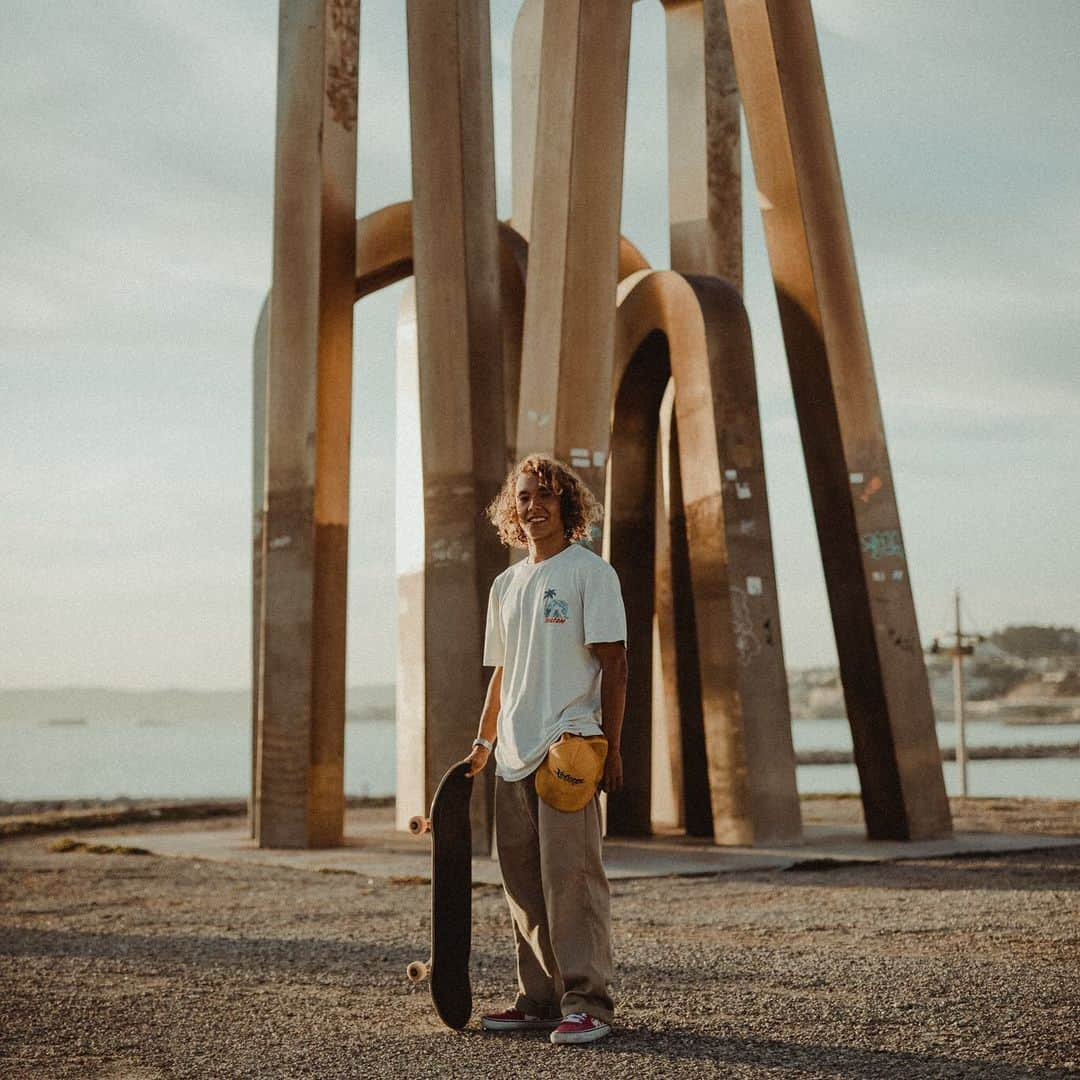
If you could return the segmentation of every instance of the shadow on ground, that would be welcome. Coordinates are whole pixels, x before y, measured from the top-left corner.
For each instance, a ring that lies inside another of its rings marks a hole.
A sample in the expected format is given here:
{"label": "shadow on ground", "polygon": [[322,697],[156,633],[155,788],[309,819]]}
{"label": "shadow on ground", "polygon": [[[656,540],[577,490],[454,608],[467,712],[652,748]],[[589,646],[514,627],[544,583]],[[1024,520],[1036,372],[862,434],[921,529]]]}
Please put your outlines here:
{"label": "shadow on ground", "polygon": [[122,932],[92,932],[19,928],[0,930],[0,955],[24,957],[107,959],[224,967],[263,973],[270,971],[281,973],[310,971],[321,973],[344,970],[360,973],[377,965],[400,965],[403,983],[405,967],[427,949],[427,932],[418,934],[416,947],[363,942],[305,938],[249,938],[172,935],[144,936]]}
{"label": "shadow on ground", "polygon": [[[550,1047],[547,1033],[521,1033],[496,1035],[472,1028],[462,1032],[428,1032],[416,1035],[417,1054],[431,1055],[436,1050],[433,1040],[447,1051],[464,1041],[472,1050],[493,1049],[496,1041],[507,1059],[520,1064],[531,1054],[588,1055],[588,1075],[604,1076],[608,1071],[626,1075],[620,1060],[633,1058],[637,1066],[648,1071],[650,1058],[655,1061],[655,1072],[644,1075],[724,1075],[730,1070],[749,1067],[758,1070],[782,1070],[784,1075],[799,1075],[862,1078],[875,1077],[977,1077],[982,1080],[1072,1080],[1077,1074],[1067,1069],[1023,1066],[980,1058],[795,1042],[772,1039],[709,1035],[684,1027],[647,1028],[619,1026],[611,1037],[586,1047]],[[560,1062],[556,1069],[563,1072],[566,1063]]]}
{"label": "shadow on ground", "polygon": [[[1027,1077],[1049,1080],[1074,1075],[1060,1069],[1028,1068],[977,1058],[961,1058],[932,1054],[878,1050],[845,1046],[808,1044],[777,1040],[703,1035],[692,1029],[675,1027],[657,1031],[644,1028],[623,1028],[611,1040],[593,1048],[601,1054],[617,1054],[632,1050],[636,1053],[656,1056],[659,1061],[708,1061],[720,1066],[732,1067],[746,1065],[849,1077],[886,1076],[977,1076],[985,1080]],[[601,1075],[604,1069],[600,1064],[596,1072]]]}
{"label": "shadow on ground", "polygon": [[723,876],[732,881],[760,880],[775,873],[784,886],[867,887],[866,872],[872,869],[877,876],[888,872],[887,888],[938,891],[1029,891],[1080,892],[1080,837],[1075,845],[1025,852],[952,856],[947,860],[915,860],[879,863],[821,860],[808,861],[779,871],[737,871]]}

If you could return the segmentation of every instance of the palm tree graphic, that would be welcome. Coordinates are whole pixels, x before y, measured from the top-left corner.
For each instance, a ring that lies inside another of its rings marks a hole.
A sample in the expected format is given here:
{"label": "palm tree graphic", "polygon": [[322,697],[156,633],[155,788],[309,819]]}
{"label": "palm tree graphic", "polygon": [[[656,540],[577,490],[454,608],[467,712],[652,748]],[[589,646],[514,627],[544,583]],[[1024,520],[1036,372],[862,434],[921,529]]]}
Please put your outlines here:
{"label": "palm tree graphic", "polygon": [[556,595],[556,591],[554,588],[550,588],[545,591],[543,595],[545,599],[553,599]]}

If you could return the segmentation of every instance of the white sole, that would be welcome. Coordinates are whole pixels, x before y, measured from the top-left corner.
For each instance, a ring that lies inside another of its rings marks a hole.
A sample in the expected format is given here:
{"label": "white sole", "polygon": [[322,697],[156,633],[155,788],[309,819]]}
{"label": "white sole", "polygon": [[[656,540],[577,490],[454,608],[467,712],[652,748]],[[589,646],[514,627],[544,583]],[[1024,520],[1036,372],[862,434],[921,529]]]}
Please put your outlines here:
{"label": "white sole", "polygon": [[609,1025],[604,1025],[584,1032],[563,1034],[556,1031],[551,1032],[550,1040],[553,1044],[562,1045],[584,1044],[593,1042],[608,1036],[612,1030]]}

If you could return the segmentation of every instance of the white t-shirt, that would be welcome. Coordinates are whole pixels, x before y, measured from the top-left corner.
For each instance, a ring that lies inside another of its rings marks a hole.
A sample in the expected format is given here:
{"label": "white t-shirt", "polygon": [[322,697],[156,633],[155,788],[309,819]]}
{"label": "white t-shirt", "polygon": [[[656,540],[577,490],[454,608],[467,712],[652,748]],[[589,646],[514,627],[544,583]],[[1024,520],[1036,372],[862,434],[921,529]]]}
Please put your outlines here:
{"label": "white t-shirt", "polygon": [[588,736],[601,734],[601,665],[587,645],[626,640],[626,620],[618,577],[611,566],[587,548],[574,544],[540,563],[518,562],[495,578],[489,597],[483,664],[503,667],[495,756],[498,776],[509,781],[524,779],[540,765],[550,745],[566,732]]}

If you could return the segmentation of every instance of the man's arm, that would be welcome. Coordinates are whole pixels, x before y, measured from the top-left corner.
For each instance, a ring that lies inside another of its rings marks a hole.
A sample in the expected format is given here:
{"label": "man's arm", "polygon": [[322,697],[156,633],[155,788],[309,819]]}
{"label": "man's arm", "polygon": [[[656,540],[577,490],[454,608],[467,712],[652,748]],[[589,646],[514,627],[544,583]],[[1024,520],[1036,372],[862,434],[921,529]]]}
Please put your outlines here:
{"label": "man's arm", "polygon": [[[478,737],[494,743],[497,733],[497,721],[500,704],[501,683],[503,670],[502,666],[496,666],[489,682],[478,730]],[[486,765],[491,752],[484,746],[473,746],[467,760],[470,762],[470,768],[466,775],[471,777],[482,771]]]}
{"label": "man's arm", "polygon": [[623,771],[621,755],[621,734],[624,717],[628,669],[625,642],[601,642],[590,646],[601,665],[601,698],[602,728],[609,745],[602,784],[603,790],[610,792],[617,791],[623,784]]}

